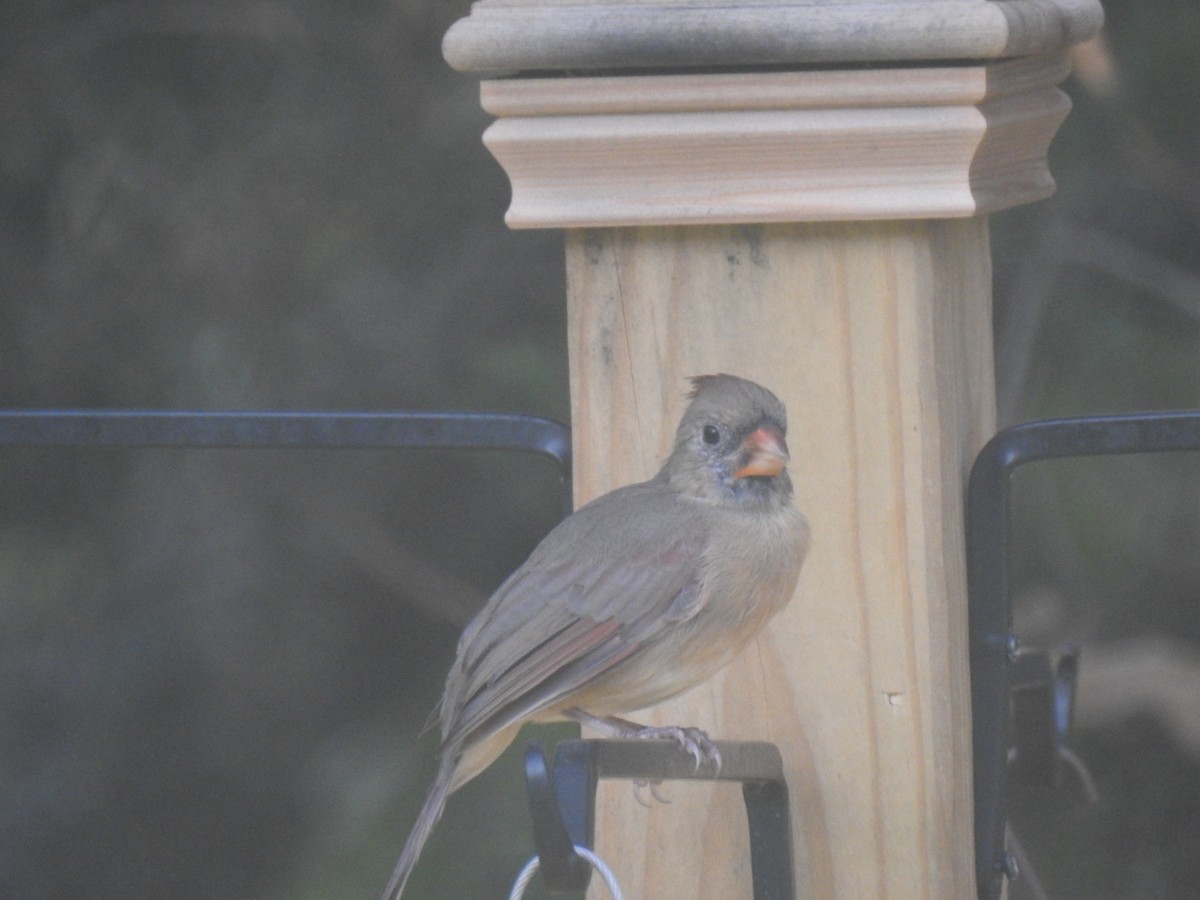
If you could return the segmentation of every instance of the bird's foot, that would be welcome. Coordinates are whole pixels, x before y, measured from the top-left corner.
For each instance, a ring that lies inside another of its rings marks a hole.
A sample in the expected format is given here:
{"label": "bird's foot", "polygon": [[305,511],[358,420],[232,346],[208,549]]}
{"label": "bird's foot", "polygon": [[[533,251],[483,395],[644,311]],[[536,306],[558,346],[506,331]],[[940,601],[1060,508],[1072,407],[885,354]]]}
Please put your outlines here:
{"label": "bird's foot", "polygon": [[715,744],[705,731],[697,728],[678,726],[645,726],[635,725],[626,736],[630,738],[650,740],[669,740],[675,742],[694,759],[696,771],[706,763],[712,765],[716,771],[720,770],[722,759]]}
{"label": "bird's foot", "polygon": [[694,759],[696,771],[707,762],[719,773],[722,759],[714,741],[702,729],[680,726],[644,726],[616,716],[597,717],[577,708],[563,711],[567,717],[593,728],[610,737],[626,739],[655,740],[669,740],[675,742]]}

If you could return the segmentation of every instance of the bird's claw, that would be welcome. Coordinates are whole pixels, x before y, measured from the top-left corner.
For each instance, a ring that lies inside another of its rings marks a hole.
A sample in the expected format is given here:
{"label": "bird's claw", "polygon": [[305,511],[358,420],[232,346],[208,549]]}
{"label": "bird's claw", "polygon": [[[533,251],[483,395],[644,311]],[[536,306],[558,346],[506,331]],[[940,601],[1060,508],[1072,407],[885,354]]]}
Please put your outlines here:
{"label": "bird's claw", "polygon": [[695,762],[694,771],[698,771],[705,764],[712,766],[716,775],[720,772],[722,759],[714,741],[702,729],[680,726],[647,726],[614,716],[595,716],[578,707],[571,707],[562,711],[565,717],[598,731],[608,737],[622,739],[667,740],[677,743]]}
{"label": "bird's claw", "polygon": [[663,781],[656,779],[634,779],[633,784],[635,800],[643,807],[649,808],[653,805],[646,800],[642,792],[648,789],[652,797],[659,802],[665,804],[671,804],[671,799],[661,792]]}
{"label": "bird's claw", "polygon": [[652,796],[659,802],[665,804],[671,804],[672,800],[663,793],[659,793],[662,789],[662,781],[651,781],[649,785],[649,789]]}
{"label": "bird's claw", "polygon": [[671,726],[641,726],[632,736],[639,739],[658,740],[670,740],[675,742],[695,760],[694,770],[698,771],[706,763],[714,767],[715,771],[720,772],[722,760],[716,745],[705,731],[693,727]]}

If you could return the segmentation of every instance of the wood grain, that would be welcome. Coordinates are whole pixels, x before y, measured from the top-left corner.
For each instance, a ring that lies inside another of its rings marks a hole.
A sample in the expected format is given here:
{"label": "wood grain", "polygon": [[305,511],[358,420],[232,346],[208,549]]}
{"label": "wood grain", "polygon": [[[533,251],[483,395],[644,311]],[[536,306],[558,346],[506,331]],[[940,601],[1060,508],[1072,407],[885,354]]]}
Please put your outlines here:
{"label": "wood grain", "polygon": [[603,77],[497,79],[481,85],[483,107],[498,117],[483,138],[510,178],[513,196],[506,220],[511,227],[576,227],[943,217],[975,215],[1044,197],[1053,191],[1045,153],[1070,104],[1057,86],[1070,71],[1064,54],[983,64],[800,72],[754,72]]}
{"label": "wood grain", "polygon": [[[782,748],[792,792],[798,884],[804,899],[929,898],[956,900],[973,895],[970,729],[962,518],[967,463],[994,427],[987,222],[964,220],[571,230],[567,234],[572,395],[578,501],[654,473],[666,453],[689,375],[725,371],[756,379],[776,391],[787,404],[798,502],[811,519],[815,543],[796,599],[762,638],[713,681],[638,719],[702,726],[721,738],[770,739]],[[644,809],[625,784],[602,786],[598,820],[598,843],[631,897],[731,900],[750,897],[744,816],[736,789],[673,785],[673,804]]]}

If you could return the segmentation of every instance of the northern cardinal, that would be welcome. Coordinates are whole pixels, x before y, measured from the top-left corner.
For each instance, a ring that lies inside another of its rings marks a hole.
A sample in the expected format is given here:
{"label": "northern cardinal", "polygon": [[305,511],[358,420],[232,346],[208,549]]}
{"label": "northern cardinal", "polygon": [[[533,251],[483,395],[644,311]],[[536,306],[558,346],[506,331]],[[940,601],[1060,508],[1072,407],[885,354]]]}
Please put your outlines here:
{"label": "northern cardinal", "polygon": [[645,728],[614,716],[660,703],[698,684],[729,662],[792,597],[809,543],[808,523],[792,502],[792,485],[787,473],[786,412],[776,395],[751,381],[723,374],[693,378],[689,405],[677,429],[672,453],[654,479],[611,491],[573,512],[544,538],[525,563],[505,581],[465,629],[440,702],[441,766],[382,897],[397,900],[450,794],[494,761],[525,722],[570,719],[592,726],[611,736],[677,739],[699,759],[713,751],[706,735],[693,728]]}

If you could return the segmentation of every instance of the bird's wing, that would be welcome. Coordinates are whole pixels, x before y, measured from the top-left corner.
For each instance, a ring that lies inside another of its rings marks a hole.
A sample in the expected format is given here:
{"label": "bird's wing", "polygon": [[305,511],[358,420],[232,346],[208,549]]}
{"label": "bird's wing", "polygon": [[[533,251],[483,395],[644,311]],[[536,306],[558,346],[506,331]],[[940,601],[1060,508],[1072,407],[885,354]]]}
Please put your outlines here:
{"label": "bird's wing", "polygon": [[663,628],[690,616],[702,605],[701,568],[707,533],[700,517],[679,514],[673,505],[684,502],[674,493],[651,483],[622,489],[575,513],[545,539],[528,561],[504,583],[464,633],[441,712],[444,742],[472,742],[553,705],[555,701],[611,671]]}

